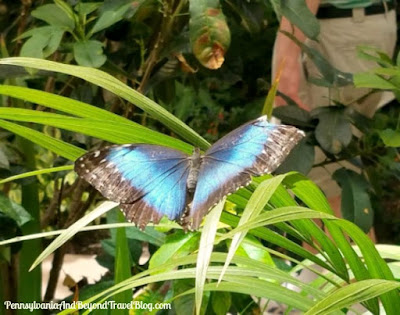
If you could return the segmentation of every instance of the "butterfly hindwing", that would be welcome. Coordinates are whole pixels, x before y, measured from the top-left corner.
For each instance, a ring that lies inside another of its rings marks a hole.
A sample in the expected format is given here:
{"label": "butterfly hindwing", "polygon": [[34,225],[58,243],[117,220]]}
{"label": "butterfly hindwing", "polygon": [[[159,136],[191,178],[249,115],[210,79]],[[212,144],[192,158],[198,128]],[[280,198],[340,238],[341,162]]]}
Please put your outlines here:
{"label": "butterfly hindwing", "polygon": [[251,176],[259,176],[264,174],[273,172],[283,161],[292,149],[304,135],[303,132],[294,127],[282,125],[269,124],[264,116],[263,116],[236,129],[215,143],[205,154],[202,160],[197,184],[195,192],[188,217],[184,218],[184,224],[189,225],[192,229],[197,229],[201,222],[202,217],[208,212],[210,208],[225,196],[234,192],[241,187],[248,185],[251,181]]}
{"label": "butterfly hindwing", "polygon": [[189,161],[188,156],[176,150],[160,146],[143,144],[139,145],[122,145],[112,146],[96,151],[90,152],[78,159],[75,164],[75,169],[77,173],[91,184],[107,198],[118,203],[128,219],[143,227],[150,221],[157,223],[163,215],[167,215],[170,220],[177,220],[182,216],[187,203],[186,184],[189,168]]}

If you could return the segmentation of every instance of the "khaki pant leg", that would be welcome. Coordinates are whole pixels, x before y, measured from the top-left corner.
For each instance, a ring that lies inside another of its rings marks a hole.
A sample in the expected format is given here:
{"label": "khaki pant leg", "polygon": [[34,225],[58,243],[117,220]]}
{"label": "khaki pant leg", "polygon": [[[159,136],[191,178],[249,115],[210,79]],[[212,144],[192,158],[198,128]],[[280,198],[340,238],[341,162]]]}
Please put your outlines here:
{"label": "khaki pant leg", "polygon": [[[384,14],[364,16],[362,21],[357,21],[353,18],[340,18],[320,20],[321,29],[319,42],[309,40],[306,44],[311,47],[318,50],[332,65],[341,71],[355,73],[369,70],[377,67],[377,63],[357,57],[357,46],[362,45],[371,46],[392,56],[394,51],[396,40],[396,18],[394,10]],[[338,101],[344,104],[348,104],[360,98],[368,93],[370,89],[356,89],[352,86],[340,88],[329,88],[317,86],[307,82],[306,73],[310,77],[320,77],[319,72],[311,60],[304,56],[303,63],[305,71],[301,94],[302,101],[314,109],[321,106],[327,106],[333,104],[332,100]],[[318,184],[328,197],[339,196],[341,192],[340,187],[331,178],[332,173],[343,166],[359,172],[361,171],[346,161],[341,163],[332,163],[323,167],[314,168],[309,174],[310,178]],[[381,93],[374,93],[362,101],[350,105],[365,116],[372,117],[380,105],[380,100],[384,97],[387,101],[388,97]],[[321,150],[317,150],[315,163],[319,163],[324,160],[325,156]]]}

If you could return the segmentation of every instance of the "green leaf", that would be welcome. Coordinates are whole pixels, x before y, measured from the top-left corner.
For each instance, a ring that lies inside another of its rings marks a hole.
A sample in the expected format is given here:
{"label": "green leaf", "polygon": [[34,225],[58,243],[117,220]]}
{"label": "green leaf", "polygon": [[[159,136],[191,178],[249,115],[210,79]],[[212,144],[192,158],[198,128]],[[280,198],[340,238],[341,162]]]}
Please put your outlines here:
{"label": "green leaf", "polygon": [[173,234],[167,237],[166,241],[152,256],[149,263],[149,267],[150,269],[163,264],[168,261],[182,257],[186,256],[191,253],[198,248],[199,241],[200,237],[200,233],[183,233],[182,231],[178,231]]}
{"label": "green leaf", "polygon": [[[238,228],[243,225],[248,221],[258,216],[264,208],[267,203],[277,188],[278,188],[285,176],[286,175],[280,175],[275,177],[268,179],[259,184],[257,188],[254,192],[249,200],[247,205],[241,217],[237,227]],[[246,235],[248,230],[245,230],[233,236],[232,242],[229,248],[228,257],[224,265],[224,267],[219,279],[219,283],[223,279],[224,273],[228,267],[237,249],[242,241]]]}
{"label": "green leaf", "polygon": [[159,247],[163,245],[165,242],[166,235],[164,233],[160,232],[153,227],[147,226],[144,231],[136,227],[132,227],[126,228],[126,234],[127,238],[131,239],[138,240],[152,244]]}
{"label": "green leaf", "polygon": [[23,207],[16,203],[11,200],[2,194],[0,194],[0,212],[2,212],[12,219],[17,222],[18,226],[20,227],[26,223],[27,222],[32,220],[31,216]]}
{"label": "green leaf", "polygon": [[264,104],[262,111],[262,115],[267,115],[269,121],[272,117],[272,113],[274,108],[274,102],[278,89],[281,71],[279,70],[276,76],[270,89],[269,90],[266,98]]}
{"label": "green leaf", "polygon": [[228,312],[231,306],[231,296],[230,292],[226,292],[222,291],[220,292],[213,292],[211,296],[211,302],[212,308],[216,315],[224,315],[228,314]]}
{"label": "green leaf", "polygon": [[36,18],[44,21],[53,26],[56,26],[66,28],[71,31],[75,28],[75,23],[73,19],[62,9],[58,5],[54,4],[45,4],[32,11],[31,15]]}
{"label": "green leaf", "polygon": [[316,40],[319,34],[320,30],[320,26],[318,21],[314,14],[310,11],[305,1],[298,1],[282,0],[280,7],[280,13],[288,19],[292,23],[296,26],[309,38]]}
{"label": "green leaf", "polygon": [[80,156],[84,154],[86,151],[75,146],[60,140],[54,138],[37,131],[30,128],[24,127],[4,120],[0,120],[0,127],[10,131],[35,143],[41,146],[50,150],[55,153],[68,159],[74,161]]}
{"label": "green leaf", "polygon": [[103,5],[99,2],[89,2],[85,3],[81,2],[78,2],[78,3],[74,8],[75,11],[79,13],[79,15],[84,16],[85,16],[91,13],[96,10]]}
{"label": "green leaf", "polygon": [[194,0],[190,0],[189,11],[190,15],[189,32],[192,49],[194,55],[201,64],[206,68],[214,70],[220,68],[224,61],[224,56],[229,48],[231,39],[230,30],[220,4],[220,0],[206,0],[202,1]]}
{"label": "green leaf", "polygon": [[290,206],[288,207],[284,207],[272,210],[259,215],[243,224],[236,227],[231,231],[221,236],[218,240],[218,242],[225,239],[232,238],[237,234],[247,230],[278,223],[288,221],[310,218],[318,218],[335,219],[335,217],[326,213],[321,212],[308,209],[308,208],[296,206]]}
{"label": "green leaf", "polygon": [[333,154],[337,154],[341,152],[343,148],[347,147],[351,140],[352,136],[351,123],[344,114],[344,110],[332,107],[327,107],[326,110],[320,112],[317,116],[319,120],[317,127],[315,131],[317,140],[323,149]]}
{"label": "green leaf", "polygon": [[380,137],[386,146],[393,147],[400,147],[400,132],[392,129],[386,129],[382,131],[380,131],[378,132]]}
{"label": "green leaf", "polygon": [[94,118],[102,120],[116,121],[127,124],[131,124],[134,126],[138,126],[138,124],[123,117],[98,107],[70,98],[42,91],[19,86],[5,85],[0,85],[0,94],[24,100],[25,101],[37,104],[76,116],[86,118]]}
{"label": "green leaf", "polygon": [[250,259],[256,260],[274,267],[275,264],[269,252],[268,251],[262,244],[258,239],[251,235],[246,235],[245,239],[243,241],[238,248],[236,252],[236,255],[247,257],[252,258]]}
{"label": "green leaf", "polygon": [[[296,196],[310,208],[319,211],[326,213],[333,214],[333,212],[326,198],[318,186],[306,177],[298,173],[295,173],[285,177],[284,183],[294,192]],[[331,233],[335,236],[334,238],[336,242],[341,241],[335,244],[326,234],[318,229],[314,229],[312,236],[320,243],[322,249],[327,254],[335,269],[335,273],[339,273],[343,279],[348,279],[348,271],[342,256],[338,248],[338,244],[342,246],[340,249],[348,250],[348,241],[340,238],[343,234],[338,232],[336,226],[330,227],[334,224],[327,220],[323,221]]]}
{"label": "green leaf", "polygon": [[131,7],[132,5],[132,1],[129,1],[129,3],[125,3],[121,4],[120,1],[114,1],[115,5],[108,6],[106,10],[102,11],[101,15],[100,15],[92,29],[90,30],[89,34],[91,35],[104,29],[107,28],[112,25],[123,19],[124,16]]}
{"label": "green leaf", "polygon": [[356,73],[353,77],[355,86],[361,88],[361,87],[377,89],[390,90],[395,90],[399,89],[399,88],[388,80],[383,78],[380,76],[371,72],[364,72],[362,73]]}
{"label": "green leaf", "polygon": [[317,303],[305,313],[309,315],[328,314],[332,312],[352,305],[359,302],[365,301],[400,287],[400,283],[393,281],[373,279],[356,282],[334,291],[330,293],[329,296]]}
{"label": "green leaf", "polygon": [[60,44],[65,31],[65,29],[57,26],[45,26],[43,27],[35,28],[21,35],[21,37],[30,37],[23,45],[21,49],[20,56],[27,57],[46,58],[55,52],[58,48]]}
{"label": "green leaf", "polygon": [[55,172],[65,171],[69,170],[73,170],[74,166],[72,165],[68,165],[64,166],[51,168],[49,168],[27,172],[20,174],[8,177],[9,178],[2,179],[0,180],[0,184],[2,184],[19,179],[44,174]]}
{"label": "green leaf", "polygon": [[66,242],[77,233],[85,226],[91,222],[105,213],[119,205],[111,201],[107,201],[102,203],[102,204],[85,216],[77,221],[64,231],[49,245],[46,248],[37,258],[32,265],[30,269],[31,270],[37,266],[47,257]]}
{"label": "green leaf", "polygon": [[[118,144],[133,143],[150,143],[168,146],[188,152],[192,151],[192,147],[186,143],[147,128],[137,124],[129,124],[117,122],[110,124],[108,120],[87,119],[71,117],[52,113],[16,108],[0,107],[0,118],[44,124],[89,135]],[[40,141],[38,144],[41,145]]]}
{"label": "green leaf", "polygon": [[189,127],[155,102],[127,86],[114,77],[97,69],[76,66],[59,63],[46,60],[31,58],[5,58],[0,60],[0,64],[10,64],[19,66],[56,72],[59,73],[64,73],[78,77],[104,88],[127,100],[143,110],[155,119],[158,120],[184,139],[201,148],[205,149],[209,147],[209,143]]}
{"label": "green leaf", "polygon": [[393,63],[391,59],[385,52],[377,50],[377,48],[372,46],[361,45],[356,47],[358,57],[367,60],[375,62],[386,67],[392,67]]}
{"label": "green leaf", "polygon": [[[195,301],[193,298],[193,294],[184,294],[188,292],[194,293],[193,292],[194,281],[191,279],[184,280],[178,280],[173,282],[173,295],[179,297],[173,300],[173,304],[177,314],[194,314],[195,308]],[[206,311],[207,309],[210,296],[210,291],[204,291],[200,312],[199,310],[199,315],[206,315]]]}
{"label": "green leaf", "polygon": [[[365,233],[353,223],[346,220],[337,220],[337,221],[331,223],[338,226],[359,246],[366,265],[368,269],[368,274],[370,278],[392,280],[394,280],[393,275],[388,265],[380,256],[373,243]],[[400,307],[400,301],[398,292],[392,291],[381,295],[380,298],[387,314],[397,314],[397,311]],[[354,273],[357,270],[352,269]]]}
{"label": "green leaf", "polygon": [[351,170],[342,168],[334,172],[332,178],[337,181],[342,190],[341,207],[341,211],[344,219],[346,219],[354,223],[367,233],[372,226],[374,213],[372,207],[368,191],[370,185],[363,176]]}
{"label": "green leaf", "polygon": [[101,42],[94,40],[88,40],[86,41],[81,41],[74,43],[73,50],[75,59],[79,65],[89,67],[98,68],[102,66],[106,62],[107,58],[103,52],[103,45]]}
{"label": "green leaf", "polygon": [[289,105],[285,106],[281,106],[274,108],[273,112],[274,116],[280,119],[283,123],[292,125],[299,126],[307,127],[312,126],[311,121],[311,117],[309,112],[297,106],[293,105]]}
{"label": "green leaf", "polygon": [[206,217],[201,236],[197,260],[196,264],[195,285],[195,297],[196,315],[200,314],[202,303],[204,288],[207,276],[207,270],[209,266],[211,256],[213,249],[217,229],[221,214],[223,210],[226,198],[223,198],[211,211]]}
{"label": "green leaf", "polygon": [[[116,249],[115,259],[114,274],[114,279],[115,283],[119,283],[131,277],[131,260],[127,237],[126,238],[125,228],[121,228],[116,231],[115,247]],[[132,290],[126,290],[115,295],[113,300],[117,303],[122,303],[129,304],[132,300]],[[118,308],[111,310],[111,314],[129,314],[129,310],[119,309]],[[118,215],[119,222],[124,222],[125,220],[124,216],[119,210]]]}
{"label": "green leaf", "polygon": [[278,168],[275,172],[278,174],[286,173],[292,171],[296,171],[305,175],[310,171],[314,163],[315,151],[314,146],[308,143],[306,138],[303,138],[298,144],[289,154],[285,160]]}

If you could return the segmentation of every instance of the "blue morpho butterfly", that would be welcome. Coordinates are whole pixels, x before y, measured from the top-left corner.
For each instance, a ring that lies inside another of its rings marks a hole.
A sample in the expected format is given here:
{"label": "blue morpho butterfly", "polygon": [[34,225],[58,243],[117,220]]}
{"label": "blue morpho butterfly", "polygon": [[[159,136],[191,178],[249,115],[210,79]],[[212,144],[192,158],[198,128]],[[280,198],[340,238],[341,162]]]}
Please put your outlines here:
{"label": "blue morpho butterfly", "polygon": [[170,148],[148,144],[115,145],[87,153],[75,161],[75,171],[110,200],[118,202],[128,221],[134,222],[142,229],[151,221],[157,224],[165,214],[169,219],[179,221],[185,229],[197,229],[203,217],[209,209],[227,195],[250,183],[252,176],[259,176],[274,171],[305,134],[293,126],[270,124],[265,115],[234,130],[219,140],[202,155],[197,147],[191,156]]}

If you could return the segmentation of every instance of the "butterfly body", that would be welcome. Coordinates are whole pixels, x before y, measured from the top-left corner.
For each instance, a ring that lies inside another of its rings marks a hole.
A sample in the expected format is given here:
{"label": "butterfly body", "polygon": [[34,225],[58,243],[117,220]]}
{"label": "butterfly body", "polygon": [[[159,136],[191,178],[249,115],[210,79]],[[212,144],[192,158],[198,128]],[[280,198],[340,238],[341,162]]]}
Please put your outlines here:
{"label": "butterfly body", "polygon": [[303,132],[291,126],[269,124],[264,116],[236,129],[219,140],[202,155],[197,147],[191,156],[177,150],[157,145],[143,144],[116,145],[87,153],[75,162],[75,171],[109,199],[120,203],[120,207],[129,221],[135,222],[143,229],[150,220],[157,224],[165,214],[169,219],[179,221],[186,228],[198,229],[203,217],[209,209],[225,196],[250,183],[252,176],[259,176],[274,171],[303,136]]}

